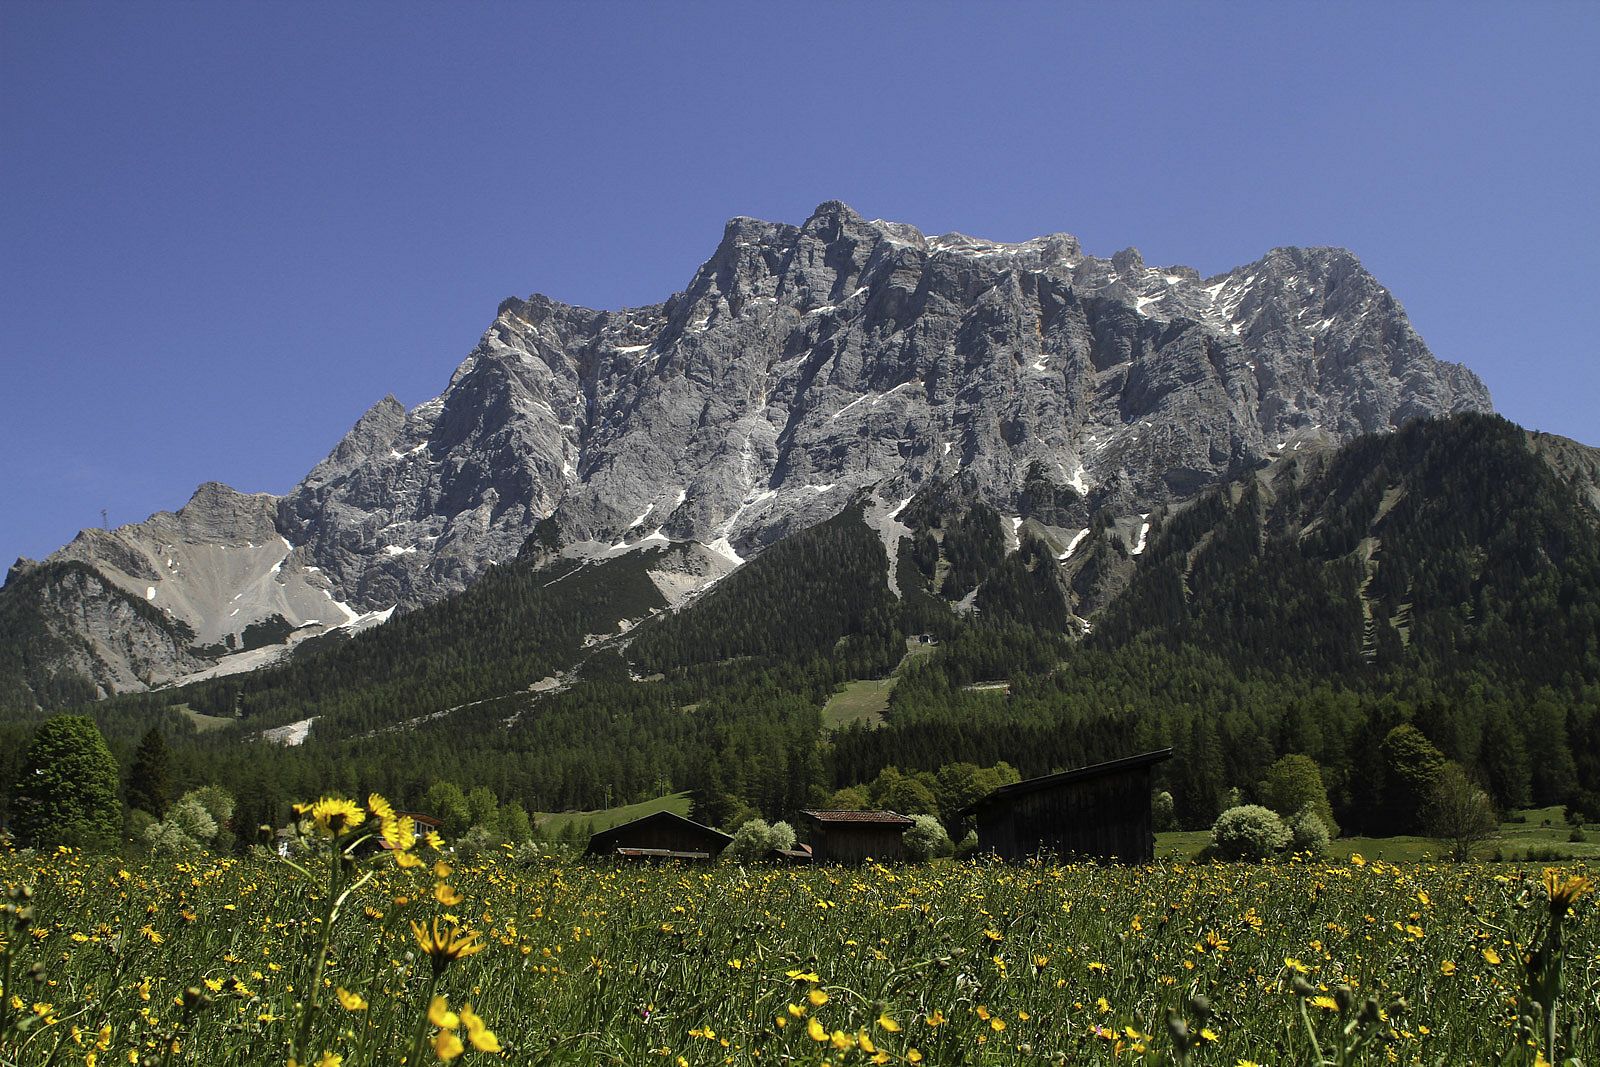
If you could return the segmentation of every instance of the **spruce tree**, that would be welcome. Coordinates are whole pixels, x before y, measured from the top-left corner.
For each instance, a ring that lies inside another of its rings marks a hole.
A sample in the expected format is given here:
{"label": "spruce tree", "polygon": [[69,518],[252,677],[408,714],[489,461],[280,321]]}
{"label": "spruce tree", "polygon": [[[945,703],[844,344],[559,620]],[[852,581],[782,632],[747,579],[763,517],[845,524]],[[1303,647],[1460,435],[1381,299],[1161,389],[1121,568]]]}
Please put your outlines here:
{"label": "spruce tree", "polygon": [[90,848],[114,847],[121,832],[122,810],[119,798],[119,768],[96,724],[84,716],[56,716],[41,723],[31,742],[11,800],[12,827],[20,844],[33,848],[60,845]]}
{"label": "spruce tree", "polygon": [[171,799],[170,756],[165,740],[159,729],[152,727],[144,736],[137,749],[131,770],[127,793],[128,803],[131,808],[147,812],[158,819],[164,818]]}

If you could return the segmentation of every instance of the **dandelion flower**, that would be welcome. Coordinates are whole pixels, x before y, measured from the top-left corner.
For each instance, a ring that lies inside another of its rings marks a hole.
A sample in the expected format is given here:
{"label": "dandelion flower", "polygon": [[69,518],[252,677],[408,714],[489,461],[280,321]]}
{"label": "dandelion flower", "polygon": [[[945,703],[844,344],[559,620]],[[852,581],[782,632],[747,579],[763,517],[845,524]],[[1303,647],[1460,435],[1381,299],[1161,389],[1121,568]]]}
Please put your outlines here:
{"label": "dandelion flower", "polygon": [[435,1052],[439,1060],[448,1062],[460,1056],[464,1050],[464,1045],[458,1036],[451,1030],[441,1030],[436,1037],[434,1044]]}
{"label": "dandelion flower", "polygon": [[347,798],[325,797],[310,805],[295,805],[296,814],[309,814],[319,833],[325,836],[336,837],[366,821],[366,810]]}
{"label": "dandelion flower", "polygon": [[429,1022],[436,1027],[443,1029],[453,1030],[459,1027],[461,1019],[458,1015],[448,1009],[448,1002],[444,996],[436,996],[432,999],[428,1012]]}
{"label": "dandelion flower", "polygon": [[1592,892],[1594,888],[1592,880],[1586,876],[1574,875],[1563,877],[1561,872],[1555,868],[1545,868],[1543,872],[1543,882],[1549,898],[1552,912],[1563,915],[1578,900]]}
{"label": "dandelion flower", "polygon": [[449,964],[477,953],[486,946],[476,931],[463,931],[453,924],[441,932],[439,918],[434,918],[431,928],[414,921],[410,924],[414,936],[420,948],[432,959],[435,973],[442,973]]}

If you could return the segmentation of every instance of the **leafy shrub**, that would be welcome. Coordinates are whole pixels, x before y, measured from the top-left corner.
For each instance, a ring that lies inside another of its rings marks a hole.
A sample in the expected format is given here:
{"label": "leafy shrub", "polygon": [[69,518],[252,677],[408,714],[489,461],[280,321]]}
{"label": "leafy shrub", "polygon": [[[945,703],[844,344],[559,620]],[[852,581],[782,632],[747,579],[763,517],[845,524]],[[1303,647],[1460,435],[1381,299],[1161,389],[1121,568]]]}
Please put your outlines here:
{"label": "leafy shrub", "polygon": [[938,857],[947,857],[954,854],[955,848],[938,817],[927,814],[912,815],[913,825],[904,833],[903,842],[907,857],[914,861],[924,861]]}
{"label": "leafy shrub", "polygon": [[1326,853],[1331,837],[1330,830],[1313,806],[1308,804],[1297,813],[1288,823],[1291,850],[1297,853],[1307,853],[1313,856],[1321,856]]}
{"label": "leafy shrub", "polygon": [[749,863],[766,858],[773,849],[792,849],[796,837],[793,829],[786,821],[769,824],[758,816],[746,820],[736,830],[732,841],[722,855],[738,863]]}
{"label": "leafy shrub", "polygon": [[1163,790],[1155,793],[1152,798],[1152,815],[1153,827],[1156,832],[1164,832],[1178,828],[1175,813],[1175,800],[1170,792]]}
{"label": "leafy shrub", "polygon": [[1570,860],[1574,858],[1572,853],[1553,847],[1533,846],[1528,849],[1525,858],[1527,862],[1560,862]]}
{"label": "leafy shrub", "polygon": [[1232,860],[1264,860],[1285,847],[1292,840],[1290,831],[1273,811],[1259,805],[1241,805],[1227,809],[1219,815],[1212,829],[1213,847],[1218,858]]}

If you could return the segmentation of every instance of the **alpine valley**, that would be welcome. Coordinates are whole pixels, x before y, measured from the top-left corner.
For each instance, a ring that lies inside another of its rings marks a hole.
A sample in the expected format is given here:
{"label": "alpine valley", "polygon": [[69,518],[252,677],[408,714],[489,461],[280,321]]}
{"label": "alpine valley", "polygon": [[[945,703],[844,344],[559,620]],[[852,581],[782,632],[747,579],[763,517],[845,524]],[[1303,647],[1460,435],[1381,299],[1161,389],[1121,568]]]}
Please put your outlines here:
{"label": "alpine valley", "polygon": [[183,508],[112,530],[89,529],[42,562],[18,560],[0,594],[0,765],[16,761],[35,720],[73,706],[95,716],[119,752],[157,724],[168,734],[178,780],[226,782],[240,799],[239,824],[276,823],[283,801],[337,786],[414,800],[438,777],[473,783],[534,809],[593,808],[693,789],[708,816],[743,805],[775,818],[887,773],[1007,761],[1025,775],[1169,745],[1177,751],[1160,776],[1184,825],[1203,826],[1284,753],[1306,753],[1324,768],[1335,813],[1347,826],[1394,831],[1383,744],[1401,723],[1488,785],[1500,806],[1569,803],[1600,811],[1600,451],[1506,423],[1473,373],[1433,357],[1395,298],[1344,249],[1286,247],[1212,278],[1182,266],[1148,266],[1133,248],[1097,259],[1064,233],[1010,245],[872,220],[830,201],[799,226],[736,217],[684,291],[655,306],[598,312],[537,296],[507,300],[439,396],[411,409],[385,397],[284,497],[204,484]]}

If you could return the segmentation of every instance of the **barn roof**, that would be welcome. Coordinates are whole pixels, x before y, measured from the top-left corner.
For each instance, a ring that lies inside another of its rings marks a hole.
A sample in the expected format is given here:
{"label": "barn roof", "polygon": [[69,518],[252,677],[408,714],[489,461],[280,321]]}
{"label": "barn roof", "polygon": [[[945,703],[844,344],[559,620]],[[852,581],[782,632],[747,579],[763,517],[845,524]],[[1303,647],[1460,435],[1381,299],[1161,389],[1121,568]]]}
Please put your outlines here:
{"label": "barn roof", "polygon": [[588,852],[595,854],[608,854],[622,843],[618,839],[626,836],[630,831],[654,824],[667,824],[690,836],[700,838],[715,846],[715,850],[719,851],[733,840],[731,836],[670,811],[662,810],[596,833],[591,837]]}
{"label": "barn roof", "polygon": [[823,825],[847,824],[864,825],[877,825],[889,827],[909,827],[914,821],[907,817],[893,812],[882,811],[828,810],[803,810],[799,813]]}
{"label": "barn roof", "polygon": [[711,854],[707,852],[684,851],[656,848],[618,847],[615,854],[619,857],[633,859],[671,859],[701,861],[710,860]]}
{"label": "barn roof", "polygon": [[1169,747],[1075,769],[1025,780],[1001,787],[962,809],[958,814],[964,816],[990,804],[1004,801],[1032,792],[1146,767],[1172,758],[1173,750]]}

